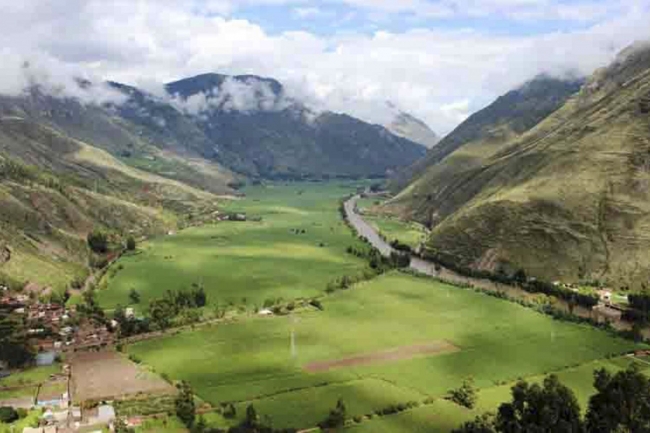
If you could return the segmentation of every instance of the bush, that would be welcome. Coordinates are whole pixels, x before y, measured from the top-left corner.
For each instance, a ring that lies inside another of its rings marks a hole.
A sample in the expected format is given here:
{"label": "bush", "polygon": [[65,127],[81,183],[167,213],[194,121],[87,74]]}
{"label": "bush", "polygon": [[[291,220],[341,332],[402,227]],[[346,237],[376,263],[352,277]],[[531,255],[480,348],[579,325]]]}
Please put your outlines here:
{"label": "bush", "polygon": [[108,250],[108,237],[105,232],[96,229],[87,235],[87,241],[89,246],[92,251],[99,254],[105,254]]}
{"label": "bush", "polygon": [[0,422],[8,424],[12,423],[17,420],[19,419],[19,415],[17,411],[12,407],[4,406],[6,407],[0,407]]}
{"label": "bush", "polygon": [[129,251],[134,251],[136,248],[136,242],[133,236],[129,236],[126,243],[126,249]]}
{"label": "bush", "polygon": [[449,395],[449,399],[455,403],[461,406],[465,407],[469,409],[473,409],[476,403],[477,398],[477,394],[472,379],[465,380],[460,388],[450,391]]}
{"label": "bush", "polygon": [[325,310],[324,309],[320,300],[316,299],[314,299],[310,301],[309,304],[314,307],[321,311]]}

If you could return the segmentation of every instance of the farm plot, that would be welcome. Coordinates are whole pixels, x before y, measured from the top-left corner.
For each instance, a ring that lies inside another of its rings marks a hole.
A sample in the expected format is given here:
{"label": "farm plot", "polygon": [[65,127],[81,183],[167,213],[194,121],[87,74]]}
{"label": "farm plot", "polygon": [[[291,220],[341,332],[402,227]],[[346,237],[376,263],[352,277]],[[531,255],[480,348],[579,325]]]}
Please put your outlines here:
{"label": "farm plot", "polygon": [[[201,398],[216,405],[223,402],[254,402],[262,414],[270,417],[276,427],[309,427],[316,424],[341,396],[349,407],[349,416],[362,415],[395,404],[441,397],[471,375],[482,390],[513,381],[520,377],[536,376],[632,350],[638,346],[587,326],[556,321],[517,304],[420,278],[394,273],[334,294],[323,300],[324,311],[296,314],[294,318],[255,319],[228,325],[220,325],[135,344],[127,350],[172,378],[187,380]],[[446,342],[454,349],[383,360],[309,372],[307,366],[362,357],[374,353],[393,353],[396,348],[425,347],[435,342]]]}
{"label": "farm plot", "polygon": [[41,385],[45,384],[45,390],[52,388],[48,385],[51,381],[51,378],[61,374],[61,364],[55,364],[51,366],[35,367],[20,372],[16,372],[11,375],[0,380],[0,406],[11,406],[28,408],[32,406],[34,401],[38,394]]}
{"label": "farm plot", "polygon": [[128,293],[134,288],[141,294],[142,302],[135,308],[144,308],[151,299],[161,297],[165,291],[188,288],[194,283],[203,283],[210,303],[262,305],[265,300],[282,298],[287,300],[321,294],[329,281],[341,276],[358,273],[366,266],[364,261],[346,253],[346,247],[359,243],[340,219],[337,208],[341,197],[354,190],[354,185],[333,183],[323,184],[296,183],[298,184],[259,186],[245,189],[246,198],[225,203],[223,212],[244,213],[250,220],[245,222],[225,222],[188,229],[171,236],[154,239],[141,245],[138,254],[125,256],[118,261],[101,284],[108,287],[98,293],[99,304],[108,309],[129,303]]}
{"label": "farm plot", "polygon": [[71,358],[72,376],[71,389],[72,399],[76,402],[111,399],[138,394],[166,394],[175,392],[174,388],[152,372],[130,361],[118,353],[109,351],[91,352],[74,354]]}

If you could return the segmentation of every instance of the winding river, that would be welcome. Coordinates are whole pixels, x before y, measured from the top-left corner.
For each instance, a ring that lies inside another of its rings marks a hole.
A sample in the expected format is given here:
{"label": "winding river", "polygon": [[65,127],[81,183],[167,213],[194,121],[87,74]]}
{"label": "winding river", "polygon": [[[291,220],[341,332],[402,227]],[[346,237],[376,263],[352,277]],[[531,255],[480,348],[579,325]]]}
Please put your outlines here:
{"label": "winding river", "polygon": [[[444,268],[437,271],[435,264],[424,260],[418,257],[412,257],[410,268],[420,273],[438,278],[453,284],[471,285],[481,289],[497,292],[502,292],[513,298],[528,300],[533,300],[537,296],[517,287],[496,283],[490,280],[466,277]],[[375,229],[362,218],[356,211],[356,205],[361,195],[354,195],[343,204],[348,221],[360,236],[367,238],[371,245],[378,249],[382,255],[389,256],[394,250],[386,241],[382,239]],[[557,298],[554,302],[554,307],[582,317],[600,320],[609,320],[616,329],[631,329],[631,324],[620,319],[620,312],[611,308],[601,305],[593,310],[578,306],[571,309],[567,302]],[[650,338],[650,330],[646,329],[643,334]]]}

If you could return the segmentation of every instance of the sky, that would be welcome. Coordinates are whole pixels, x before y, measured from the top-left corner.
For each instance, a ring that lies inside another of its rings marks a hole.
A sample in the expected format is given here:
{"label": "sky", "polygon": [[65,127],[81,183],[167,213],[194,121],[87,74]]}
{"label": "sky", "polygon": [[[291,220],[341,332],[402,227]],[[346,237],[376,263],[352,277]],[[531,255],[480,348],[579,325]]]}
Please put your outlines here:
{"label": "sky", "polygon": [[[289,94],[317,109],[345,112],[371,122],[386,123],[394,113],[387,101],[427,122],[438,134],[446,134],[473,112],[542,72],[556,76],[587,75],[611,62],[619,51],[635,41],[650,39],[650,0],[174,0],[0,0],[0,93],[16,94],[32,81],[47,82],[50,88],[82,98],[74,91],[72,78],[82,76],[96,81],[110,79],[134,85],[159,93],[163,83],[201,73],[252,74],[273,77],[283,82]],[[99,90],[87,102],[100,102],[112,96]]]}

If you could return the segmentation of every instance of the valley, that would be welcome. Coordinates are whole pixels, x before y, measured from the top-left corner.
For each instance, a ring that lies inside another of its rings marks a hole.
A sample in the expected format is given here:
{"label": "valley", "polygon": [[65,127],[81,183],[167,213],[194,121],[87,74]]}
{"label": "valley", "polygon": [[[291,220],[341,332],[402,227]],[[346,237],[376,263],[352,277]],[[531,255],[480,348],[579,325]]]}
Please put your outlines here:
{"label": "valley", "polygon": [[[346,402],[349,417],[363,420],[350,430],[405,432],[417,428],[419,416],[426,420],[427,429],[444,432],[479,413],[462,408],[444,399],[448,391],[471,376],[479,389],[479,409],[491,409],[508,391],[508,384],[522,377],[539,378],[552,370],[573,378],[569,370],[579,365],[587,372],[574,384],[584,400],[590,393],[590,371],[601,365],[611,366],[604,358],[621,355],[642,347],[586,325],[558,322],[528,308],[469,290],[395,271],[329,294],[323,282],[346,273],[360,272],[367,265],[346,253],[346,246],[362,245],[342,222],[336,210],[341,197],[356,191],[355,184],[274,184],[244,189],[246,196],[228,205],[231,210],[262,218],[259,222],[228,221],[197,229],[193,228],[143,244],[141,254],[123,258],[113,266],[125,265],[97,295],[107,309],[117,302],[128,303],[128,288],[139,280],[121,283],[120,278],[128,278],[127,270],[141,271],[153,279],[161,272],[165,276],[143,293],[143,302],[183,283],[174,273],[184,277],[186,286],[202,275],[208,296],[205,317],[210,319],[213,303],[230,305],[224,320],[127,345],[127,354],[165,377],[189,382],[199,398],[212,408],[204,417],[215,426],[238,423],[250,403],[276,428],[310,428],[322,420],[340,397]],[[203,247],[214,240],[215,233],[236,233],[246,247],[227,260],[244,260],[253,254],[257,263],[246,266],[246,273],[230,281],[232,274],[218,264],[231,246],[222,240],[218,248]],[[149,255],[153,249],[164,258],[171,245],[180,247],[187,242],[187,255],[194,249],[208,248],[213,254],[187,258],[198,267],[181,270]],[[263,316],[259,314],[271,293],[282,293],[285,303],[294,302],[295,308]],[[299,246],[302,251],[313,247],[326,249],[327,254],[294,258],[291,251]],[[232,403],[238,416],[224,419],[220,408]],[[400,406],[407,412],[379,417],[374,413]],[[269,286],[258,283],[264,276],[274,284]],[[620,364],[635,362],[633,358],[620,358]],[[307,302],[317,297],[320,309]],[[359,232],[373,241],[372,232]],[[354,201],[348,201],[346,207],[354,210]],[[209,277],[209,268],[221,269]],[[384,251],[391,246],[375,244]]]}
{"label": "valley", "polygon": [[47,7],[25,0],[5,10],[0,49],[7,64],[0,70],[0,433],[650,433],[650,45],[649,38],[650,0],[597,5],[595,0],[465,2],[438,0],[402,2],[225,0],[48,2]]}

